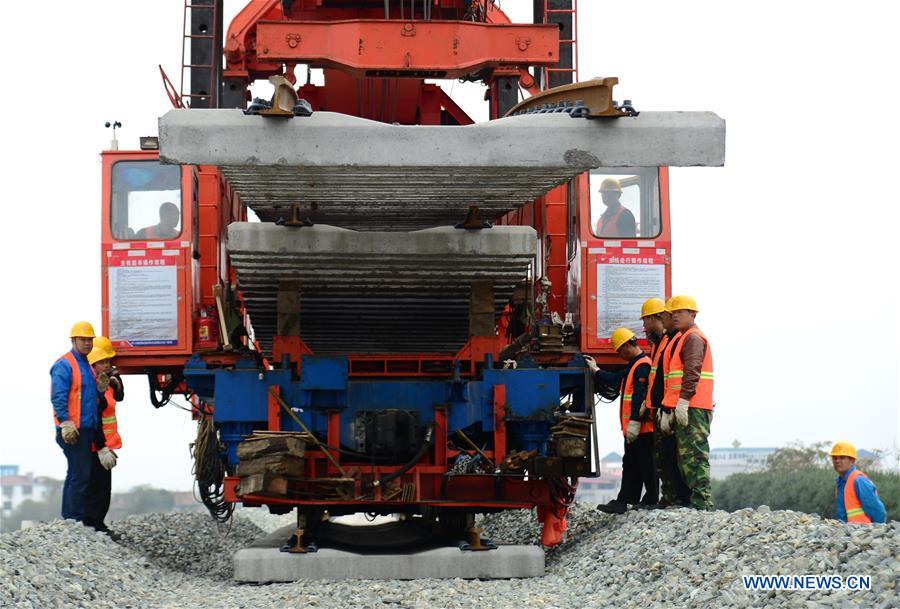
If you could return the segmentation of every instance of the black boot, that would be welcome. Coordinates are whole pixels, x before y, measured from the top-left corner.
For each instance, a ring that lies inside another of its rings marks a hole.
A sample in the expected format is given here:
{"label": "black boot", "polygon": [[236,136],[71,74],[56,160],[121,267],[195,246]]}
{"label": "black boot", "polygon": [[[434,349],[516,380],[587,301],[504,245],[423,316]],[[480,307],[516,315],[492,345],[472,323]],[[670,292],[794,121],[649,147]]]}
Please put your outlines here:
{"label": "black boot", "polygon": [[627,510],[627,503],[622,502],[616,499],[615,499],[605,504],[601,504],[597,506],[597,509],[602,512],[612,514],[624,514]]}

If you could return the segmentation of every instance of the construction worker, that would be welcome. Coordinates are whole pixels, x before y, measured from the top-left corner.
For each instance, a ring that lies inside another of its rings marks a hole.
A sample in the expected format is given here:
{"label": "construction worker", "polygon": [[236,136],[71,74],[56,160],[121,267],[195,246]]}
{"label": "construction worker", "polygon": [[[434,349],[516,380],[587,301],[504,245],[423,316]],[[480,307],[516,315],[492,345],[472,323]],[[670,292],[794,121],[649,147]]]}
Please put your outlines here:
{"label": "construction worker", "polygon": [[620,181],[614,178],[607,178],[602,181],[599,192],[606,209],[597,222],[595,232],[597,236],[608,238],[633,238],[637,236],[636,223],[633,213],[623,206],[620,201],[623,191]]}
{"label": "construction worker", "polygon": [[886,509],[878,495],[876,486],[869,478],[856,467],[857,452],[854,446],[848,442],[841,441],[835,444],[830,453],[834,470],[839,474],[836,480],[835,497],[835,514],[838,519],[845,522],[866,524],[886,522]]}
{"label": "construction worker", "polygon": [[135,237],[137,239],[171,239],[178,236],[179,230],[176,228],[180,220],[180,212],[178,206],[170,202],[164,202],[159,209],[159,224],[143,228],[138,231]]}
{"label": "construction worker", "polygon": [[677,450],[675,438],[670,425],[664,431],[661,427],[659,420],[664,392],[665,369],[664,364],[668,365],[672,350],[677,342],[678,333],[674,328],[671,315],[666,308],[666,304],[660,298],[650,298],[643,304],[641,314],[645,335],[651,345],[651,368],[648,380],[648,404],[652,417],[655,421],[653,438],[655,467],[661,483],[661,498],[656,507],[662,508],[688,504],[690,495],[677,465]]}
{"label": "construction worker", "polygon": [[662,415],[669,426],[674,418],[674,425],[679,469],[690,492],[690,507],[703,510],[712,510],[708,439],[714,405],[713,396],[713,364],[711,350],[708,340],[695,324],[695,318],[699,310],[693,297],[681,295],[672,297],[669,306],[674,327],[680,334],[677,344],[673,348],[666,373]]}
{"label": "construction worker", "polygon": [[[619,416],[622,432],[625,438],[621,487],[617,498],[606,504],[598,505],[598,509],[607,513],[621,514],[627,510],[629,504],[650,507],[658,502],[658,481],[653,460],[653,424],[645,404],[651,360],[638,345],[635,334],[627,328],[617,328],[611,335],[611,344],[620,357],[629,363],[624,369],[615,373],[602,370],[591,360],[587,360],[594,373],[595,384],[618,387],[621,395]],[[642,487],[645,492],[641,498]]]}
{"label": "construction worker", "polygon": [[116,356],[109,338],[101,336],[95,338],[93,347],[87,358],[94,371],[99,395],[98,402],[101,424],[101,431],[95,436],[90,481],[87,498],[84,524],[113,537],[118,537],[106,526],[104,521],[109,509],[111,496],[111,471],[117,462],[117,456],[113,451],[121,448],[122,444],[117,425],[116,412],[116,403],[124,400],[124,385],[118,372],[112,365],[112,358]]}
{"label": "construction worker", "polygon": [[57,360],[50,370],[51,382],[51,400],[56,428],[56,442],[62,449],[67,461],[67,473],[63,488],[62,518],[81,521],[85,518],[86,501],[90,477],[92,457],[91,446],[99,427],[97,406],[99,396],[93,372],[87,359],[92,347],[95,334],[92,325],[83,321],[73,324],[70,334],[72,349]]}

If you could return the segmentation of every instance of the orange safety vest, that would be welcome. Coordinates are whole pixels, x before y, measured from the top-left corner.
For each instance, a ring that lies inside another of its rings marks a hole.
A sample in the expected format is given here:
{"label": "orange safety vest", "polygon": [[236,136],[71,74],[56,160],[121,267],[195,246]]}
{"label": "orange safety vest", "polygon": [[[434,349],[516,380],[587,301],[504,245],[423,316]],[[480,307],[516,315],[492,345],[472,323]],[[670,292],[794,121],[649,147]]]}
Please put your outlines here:
{"label": "orange safety vest", "polygon": [[[637,367],[643,364],[651,364],[651,359],[645,355],[633,365],[624,379],[624,386],[622,391],[620,415],[623,435],[625,434],[631,415],[634,387],[634,377]],[[653,432],[653,425],[652,418],[647,417],[647,420],[641,422],[639,433],[648,433]],[[649,384],[645,400],[649,398]]]}
{"label": "orange safety vest", "polygon": [[[58,359],[60,360],[66,360],[69,364],[72,370],[72,379],[68,395],[68,410],[69,420],[73,421],[76,429],[80,427],[81,403],[82,381],[82,377],[78,361],[71,351]],[[55,425],[59,428],[60,422],[54,413],[53,417]]]}
{"label": "orange safety vest", "polygon": [[[871,524],[872,520],[866,515],[857,495],[855,487],[855,479],[860,476],[866,478],[868,477],[857,469],[850,473],[845,484],[843,498],[848,522],[853,523]],[[834,493],[837,494],[837,486]]]}
{"label": "orange safety vest", "polygon": [[[625,209],[623,205],[620,204],[619,208],[612,216],[609,221],[609,223],[613,228],[613,230],[617,230],[617,224],[619,219],[624,212]],[[602,230],[604,224],[602,214],[598,221],[596,227],[596,234],[601,237],[603,237]],[[608,235],[611,236],[619,236],[617,235]]]}
{"label": "orange safety vest", "polygon": [[107,406],[103,411],[101,415],[101,423],[106,445],[109,449],[120,449],[123,445],[117,428],[116,409],[116,401],[111,387],[107,387],[106,391],[104,394]]}
{"label": "orange safety vest", "polygon": [[650,392],[653,385],[661,358],[668,344],[669,340],[668,334],[664,334],[660,342],[652,345],[651,350],[651,369],[648,378],[648,387],[647,408],[652,409],[653,407],[650,401]]}
{"label": "orange safety vest", "polygon": [[681,352],[685,341],[690,334],[698,334],[706,344],[706,349],[695,394],[690,401],[689,407],[709,410],[713,410],[713,364],[710,345],[708,340],[698,328],[695,326],[683,333],[679,342],[672,354],[668,368],[664,364],[665,380],[665,391],[663,401],[663,406],[672,407],[676,406],[681,391],[684,368],[681,356]]}
{"label": "orange safety vest", "polygon": [[[648,397],[655,382],[655,378],[658,373],[663,374],[664,384],[664,394],[666,380],[665,375],[669,368],[673,351],[679,342],[682,334],[679,332],[671,337],[667,334],[664,335],[663,339],[653,353],[653,361],[651,365],[651,371],[648,380]],[[647,408],[653,408],[652,402]]]}

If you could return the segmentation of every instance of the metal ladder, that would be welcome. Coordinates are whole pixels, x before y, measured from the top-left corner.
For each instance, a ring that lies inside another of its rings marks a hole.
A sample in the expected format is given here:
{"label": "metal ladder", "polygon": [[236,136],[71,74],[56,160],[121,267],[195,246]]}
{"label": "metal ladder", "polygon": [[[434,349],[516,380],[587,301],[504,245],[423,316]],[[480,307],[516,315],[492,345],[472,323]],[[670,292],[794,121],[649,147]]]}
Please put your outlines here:
{"label": "metal ladder", "polygon": [[[218,92],[215,85],[217,68],[216,61],[222,60],[215,55],[215,41],[217,37],[218,11],[217,4],[211,0],[201,3],[185,0],[184,5],[182,52],[182,66],[179,93],[186,107],[216,108],[218,104]],[[198,55],[210,58],[202,63],[192,63]],[[186,76],[189,72],[189,89],[185,89]],[[191,57],[187,56],[189,48]]]}
{"label": "metal ladder", "polygon": [[[542,67],[541,86],[543,90],[562,84],[578,82],[578,54],[577,37],[578,27],[577,10],[578,0],[568,0],[562,4],[568,4],[569,8],[551,8],[551,4],[560,5],[559,0],[543,0],[544,7],[543,16],[543,23],[564,23],[566,16],[571,16],[571,39],[560,39],[560,59],[562,59],[563,46],[570,45],[572,61],[572,67]],[[551,75],[556,75],[552,80]]]}

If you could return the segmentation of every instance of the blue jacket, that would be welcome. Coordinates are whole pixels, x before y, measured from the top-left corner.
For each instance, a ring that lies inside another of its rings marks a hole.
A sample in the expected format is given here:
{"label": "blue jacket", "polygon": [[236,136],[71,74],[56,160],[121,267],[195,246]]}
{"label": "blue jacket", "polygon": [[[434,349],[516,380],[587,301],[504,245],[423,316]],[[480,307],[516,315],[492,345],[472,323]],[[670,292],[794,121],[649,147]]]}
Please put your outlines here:
{"label": "blue jacket", "polygon": [[[82,380],[80,424],[79,429],[98,429],[98,405],[99,395],[94,375],[86,357],[78,353],[73,348],[72,352],[78,362]],[[60,359],[50,368],[51,384],[51,400],[54,412],[59,422],[68,421],[68,398],[72,380],[72,370],[70,364],[64,359]]]}
{"label": "blue jacket", "polygon": [[[858,498],[866,515],[875,523],[886,523],[886,509],[877,494],[875,485],[868,477],[858,476],[855,481],[854,487]],[[840,521],[848,522],[844,500],[844,492],[847,478],[857,467],[853,466],[849,471],[836,479],[835,515]]]}

